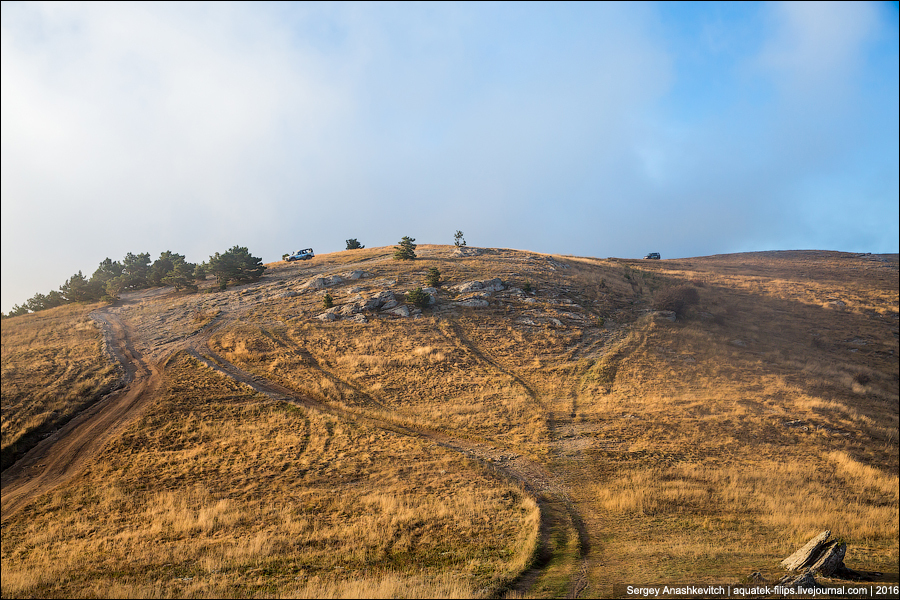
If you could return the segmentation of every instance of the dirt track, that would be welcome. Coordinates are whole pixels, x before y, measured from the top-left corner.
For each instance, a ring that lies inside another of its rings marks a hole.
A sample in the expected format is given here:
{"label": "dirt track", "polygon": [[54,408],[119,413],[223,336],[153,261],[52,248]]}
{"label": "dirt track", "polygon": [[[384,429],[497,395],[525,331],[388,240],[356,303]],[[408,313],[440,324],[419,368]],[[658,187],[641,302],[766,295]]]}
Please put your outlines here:
{"label": "dirt track", "polygon": [[82,470],[87,461],[110,439],[116,435],[129,423],[139,416],[160,385],[161,377],[157,368],[145,362],[141,354],[134,349],[128,330],[119,317],[107,307],[96,312],[95,316],[102,322],[110,343],[110,350],[124,364],[127,386],[110,394],[84,411],[60,429],[44,440],[3,473],[2,486],[2,521],[6,520],[31,499],[47,492],[69,480]]}
{"label": "dirt track", "polygon": [[[161,366],[175,351],[184,350],[208,366],[273,398],[357,422],[420,438],[426,438],[437,444],[464,454],[488,466],[498,477],[516,482],[537,501],[541,510],[540,537],[542,550],[533,568],[523,573],[513,587],[514,592],[525,593],[537,582],[544,566],[553,558],[547,552],[553,530],[561,528],[577,532],[580,550],[579,568],[571,574],[568,597],[576,597],[586,584],[587,535],[561,481],[541,465],[509,450],[466,439],[457,439],[438,432],[423,430],[345,411],[299,394],[264,378],[245,372],[214,352],[207,344],[212,332],[234,320],[251,307],[232,304],[209,324],[185,334],[177,324],[167,323],[165,316],[151,327],[132,325],[123,315],[144,301],[160,295],[160,289],[127,295],[120,303],[96,311],[93,316],[101,324],[110,354],[125,368],[126,386],[99,401],[39,444],[2,474],[2,521],[6,520],[33,499],[54,489],[75,477],[104,445],[138,417],[152,401],[163,380]],[[157,362],[144,358],[145,353]]]}

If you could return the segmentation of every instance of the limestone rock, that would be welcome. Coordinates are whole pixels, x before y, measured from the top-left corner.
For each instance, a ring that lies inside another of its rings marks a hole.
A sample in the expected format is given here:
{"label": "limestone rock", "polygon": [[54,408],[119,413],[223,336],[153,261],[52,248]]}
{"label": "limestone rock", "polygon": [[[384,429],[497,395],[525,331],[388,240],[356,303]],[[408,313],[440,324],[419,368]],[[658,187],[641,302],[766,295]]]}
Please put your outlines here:
{"label": "limestone rock", "polygon": [[846,543],[842,543],[836,540],[827,543],[820,553],[818,559],[814,562],[810,568],[811,571],[816,572],[828,578],[843,567],[843,560],[846,553]]}
{"label": "limestone rock", "polygon": [[406,317],[410,316],[410,312],[408,307],[404,305],[401,305],[384,311],[390,314],[397,316]]}
{"label": "limestone rock", "polygon": [[315,317],[320,320],[328,322],[335,321],[338,317],[332,312],[326,312]]}
{"label": "limestone rock", "polygon": [[479,281],[469,281],[457,285],[452,287],[453,290],[459,293],[466,293],[481,290],[482,288],[482,283]]}
{"label": "limestone rock", "polygon": [[323,289],[343,282],[344,280],[340,276],[323,277],[316,277],[312,278],[302,285],[300,289]]}
{"label": "limestone rock", "polygon": [[368,299],[365,304],[366,310],[376,310],[382,307],[386,304],[392,301],[395,301],[395,296],[391,290],[385,290],[373,296]]}
{"label": "limestone rock", "polygon": [[345,304],[340,307],[339,311],[342,316],[351,316],[360,312],[365,309],[365,300],[357,300],[350,303]]}
{"label": "limestone rock", "polygon": [[810,570],[807,570],[801,574],[787,575],[777,582],[783,586],[789,588],[805,588],[807,589],[820,587]]}
{"label": "limestone rock", "polygon": [[746,580],[746,584],[765,584],[769,582],[762,573],[758,571],[755,571],[748,576]]}
{"label": "limestone rock", "polygon": [[663,310],[653,311],[653,318],[660,320],[668,320],[673,322],[676,321],[676,313],[673,311]]}
{"label": "limestone rock", "polygon": [[504,290],[503,282],[498,278],[488,280],[480,281],[470,281],[461,283],[451,287],[451,289],[459,293],[466,293],[478,291],[485,292],[494,292]]}
{"label": "limestone rock", "polygon": [[490,304],[487,300],[480,298],[476,298],[474,297],[455,303],[459,306],[473,308],[481,308],[486,307]]}
{"label": "limestone rock", "polygon": [[494,292],[501,291],[505,288],[502,282],[499,278],[493,278],[495,279],[487,280],[482,282],[482,291],[489,292]]}
{"label": "limestone rock", "polygon": [[781,566],[790,571],[796,571],[804,569],[812,565],[818,558],[821,550],[825,545],[831,534],[831,530],[826,530],[812,538],[801,548],[785,559],[781,562]]}

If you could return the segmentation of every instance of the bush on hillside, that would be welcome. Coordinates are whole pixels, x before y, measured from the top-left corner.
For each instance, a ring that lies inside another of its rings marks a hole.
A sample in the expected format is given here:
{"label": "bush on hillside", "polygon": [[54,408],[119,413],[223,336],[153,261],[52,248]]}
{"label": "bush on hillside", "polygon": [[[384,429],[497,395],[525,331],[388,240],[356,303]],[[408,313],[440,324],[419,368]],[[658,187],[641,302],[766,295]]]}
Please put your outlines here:
{"label": "bush on hillside", "polygon": [[421,309],[426,308],[429,304],[430,298],[429,294],[423,291],[422,288],[417,288],[406,293],[406,301],[411,304]]}
{"label": "bush on hillside", "polygon": [[699,301],[699,294],[696,288],[690,285],[679,285],[662,289],[654,295],[653,308],[660,310],[673,311],[677,317],[682,317],[689,306],[696,305]]}
{"label": "bush on hillside", "polygon": [[431,287],[438,287],[441,282],[441,274],[439,270],[435,267],[430,267],[428,273],[426,276],[425,281],[426,286]]}

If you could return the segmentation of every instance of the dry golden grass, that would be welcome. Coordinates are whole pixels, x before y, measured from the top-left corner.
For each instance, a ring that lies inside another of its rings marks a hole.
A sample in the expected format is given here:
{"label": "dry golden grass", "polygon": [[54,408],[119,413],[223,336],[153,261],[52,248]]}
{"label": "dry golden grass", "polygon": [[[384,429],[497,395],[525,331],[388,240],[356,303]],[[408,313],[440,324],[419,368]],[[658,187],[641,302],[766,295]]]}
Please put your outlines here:
{"label": "dry golden grass", "polygon": [[3,527],[3,596],[261,596],[334,597],[396,595],[419,597],[469,596],[502,584],[521,569],[532,553],[537,526],[536,505],[516,488],[497,481],[457,454],[420,440],[344,422],[336,418],[273,402],[183,357],[168,365],[168,384],[159,402],[101,455],[80,480],[40,499]]}
{"label": "dry golden grass", "polygon": [[117,379],[117,371],[102,351],[99,328],[87,314],[99,305],[69,305],[4,320],[2,330],[2,395],[2,452],[4,469],[19,455],[35,444],[41,437],[64,423],[85,406],[98,399]]}
{"label": "dry golden grass", "polygon": [[[415,262],[392,261],[390,247],[336,253],[302,264],[273,264],[262,282],[221,293],[150,299],[124,315],[133,320],[149,352],[162,352],[158,322],[170,323],[181,337],[212,323],[211,349],[245,370],[355,414],[472,440],[539,459],[554,476],[544,489],[567,502],[581,525],[580,536],[552,538],[553,554],[531,591],[538,596],[568,595],[586,558],[584,596],[609,595],[613,583],[736,582],[754,570],[777,576],[780,560],[820,529],[829,528],[848,542],[848,567],[895,573],[898,559],[898,264],[853,255],[821,252],[761,253],[659,261],[597,260],[490,249],[462,258],[445,246],[420,246]],[[345,420],[275,404],[181,361],[163,403],[115,444],[76,487],[43,500],[4,531],[4,595],[54,593],[54,557],[98,555],[103,565],[64,589],[74,595],[187,595],[226,594],[341,597],[364,595],[479,595],[523,569],[534,541],[536,512],[526,497],[445,449]],[[301,289],[307,279],[361,269],[370,276],[328,288],[338,306],[361,293],[418,288],[432,265],[439,268],[446,282],[438,306],[417,319],[370,314],[370,323],[318,321],[324,292]],[[654,293],[668,285],[697,285],[701,301],[676,323],[654,317],[650,308]],[[450,285],[494,277],[534,293],[498,292],[486,309],[460,308]],[[96,518],[106,534],[91,537]],[[143,557],[130,563],[123,547]]]}

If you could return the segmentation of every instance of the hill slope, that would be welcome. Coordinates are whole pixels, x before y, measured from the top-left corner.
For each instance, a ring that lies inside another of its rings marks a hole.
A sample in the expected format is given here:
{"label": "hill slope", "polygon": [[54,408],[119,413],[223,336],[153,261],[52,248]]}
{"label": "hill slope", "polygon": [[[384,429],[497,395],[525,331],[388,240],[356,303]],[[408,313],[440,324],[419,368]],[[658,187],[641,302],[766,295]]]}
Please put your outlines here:
{"label": "hill slope", "polygon": [[[390,247],[322,255],[305,264],[274,263],[259,282],[226,291],[177,296],[165,288],[133,295],[93,313],[98,322],[122,327],[110,345],[132,369],[144,364],[148,375],[98,403],[3,473],[3,595],[467,595],[491,594],[505,588],[538,596],[609,595],[612,583],[734,582],[755,569],[777,576],[779,560],[816,531],[827,527],[850,542],[849,567],[895,574],[898,557],[898,272],[896,255],[887,258],[828,252],[759,253],[658,261],[598,260],[505,250],[420,246],[416,261],[393,261]],[[37,314],[3,321],[3,443],[56,418],[40,400],[41,377],[30,378]],[[57,318],[58,348],[82,347],[83,363],[53,365],[80,371],[84,389],[103,389],[111,374],[99,368],[103,345],[75,340],[66,307],[39,318]],[[674,321],[652,308],[661,291],[681,284],[696,290],[698,301]],[[421,286],[430,266],[439,268],[444,280],[432,306],[419,312],[404,302],[403,292]],[[82,433],[130,393],[136,402],[100,435]],[[51,459],[79,435],[94,440],[70,467]],[[334,298],[334,309],[323,309],[325,292]]]}

